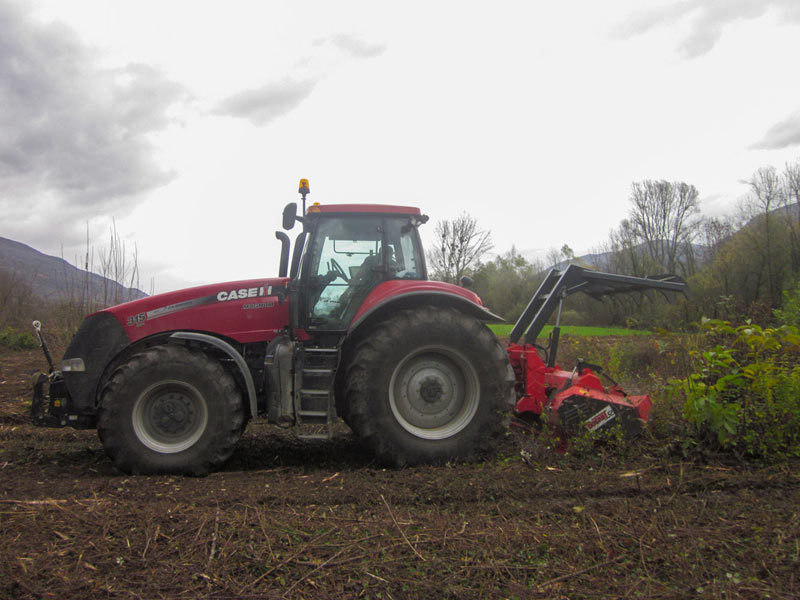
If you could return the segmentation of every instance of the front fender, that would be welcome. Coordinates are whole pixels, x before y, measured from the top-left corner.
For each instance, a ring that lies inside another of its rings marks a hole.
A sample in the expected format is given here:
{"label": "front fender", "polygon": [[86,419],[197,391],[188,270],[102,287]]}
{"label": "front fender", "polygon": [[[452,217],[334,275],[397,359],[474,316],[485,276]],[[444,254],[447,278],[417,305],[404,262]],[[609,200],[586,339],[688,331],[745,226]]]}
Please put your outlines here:
{"label": "front fender", "polygon": [[210,345],[225,353],[228,357],[232,359],[239,370],[245,383],[246,391],[248,398],[251,415],[253,418],[257,417],[257,399],[253,377],[243,357],[232,345],[217,337],[206,334],[194,332],[176,332],[169,336],[173,339],[190,340]]}
{"label": "front fender", "polygon": [[62,359],[80,358],[84,360],[85,370],[77,372],[71,371],[63,373],[65,384],[75,410],[93,412],[95,407],[95,397],[98,384],[111,360],[130,346],[131,342],[122,325],[112,314],[105,312],[98,312],[86,318],[71,341]]}

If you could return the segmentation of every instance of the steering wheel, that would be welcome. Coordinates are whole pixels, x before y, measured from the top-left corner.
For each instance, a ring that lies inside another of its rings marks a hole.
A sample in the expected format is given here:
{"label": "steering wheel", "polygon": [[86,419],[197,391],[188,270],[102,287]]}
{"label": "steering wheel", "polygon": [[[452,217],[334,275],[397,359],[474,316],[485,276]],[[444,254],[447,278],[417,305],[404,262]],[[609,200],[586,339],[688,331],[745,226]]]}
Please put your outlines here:
{"label": "steering wheel", "polygon": [[329,269],[337,274],[337,275],[345,280],[345,282],[349,282],[350,278],[346,274],[344,270],[338,262],[332,257],[329,261]]}

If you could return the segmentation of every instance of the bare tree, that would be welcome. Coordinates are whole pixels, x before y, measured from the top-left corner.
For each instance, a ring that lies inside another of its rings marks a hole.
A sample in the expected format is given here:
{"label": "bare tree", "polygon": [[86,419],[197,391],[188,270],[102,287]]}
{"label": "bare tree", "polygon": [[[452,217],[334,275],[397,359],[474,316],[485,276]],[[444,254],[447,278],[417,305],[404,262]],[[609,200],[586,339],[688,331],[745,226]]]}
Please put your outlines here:
{"label": "bare tree", "polygon": [[645,263],[645,254],[641,251],[639,237],[630,219],[623,219],[616,230],[612,230],[610,237],[611,254],[609,258],[607,270],[618,273],[639,276],[647,275],[647,267]]}
{"label": "bare tree", "polygon": [[108,247],[102,250],[100,256],[100,274],[103,278],[102,302],[104,306],[114,305],[134,299],[134,290],[139,287],[138,252],[136,244],[130,257],[126,248],[125,242],[121,240],[116,228],[116,222],[113,218],[110,230],[110,238]]}
{"label": "bare tree", "polygon": [[434,278],[451,283],[457,283],[463,275],[477,263],[483,255],[493,248],[490,232],[479,229],[476,219],[465,212],[453,220],[440,221],[435,228],[435,243],[427,252],[429,264]]}
{"label": "bare tree", "polygon": [[563,244],[560,250],[554,247],[550,247],[546,255],[545,259],[548,265],[553,268],[558,267],[563,264],[566,265],[576,262],[575,254],[568,244]]}
{"label": "bare tree", "polygon": [[688,275],[694,271],[692,244],[700,226],[700,221],[696,216],[699,212],[697,188],[683,182],[674,182],[646,180],[633,184],[630,200],[629,227],[634,237],[643,247],[650,259],[659,267],[669,272],[680,271]]}
{"label": "bare tree", "polygon": [[133,253],[127,249],[116,228],[116,222],[114,218],[109,229],[109,241],[108,246],[98,248],[91,243],[88,224],[86,230],[86,241],[85,254],[75,257],[71,263],[80,270],[80,281],[74,280],[67,268],[67,261],[64,262],[62,287],[65,293],[62,320],[68,328],[77,327],[84,315],[101,309],[137,298],[139,283],[138,250],[134,243]]}
{"label": "bare tree", "polygon": [[26,282],[26,277],[20,274],[15,266],[8,269],[0,268],[0,328],[5,325],[20,325],[29,319],[33,296],[33,292]]}
{"label": "bare tree", "polygon": [[800,276],[800,159],[793,164],[787,164],[782,175],[783,195],[783,200],[785,207],[787,222],[789,226],[791,266],[794,277]]}
{"label": "bare tree", "polygon": [[766,290],[770,305],[779,306],[783,279],[783,263],[782,256],[785,250],[780,248],[781,244],[777,237],[780,217],[773,212],[784,202],[784,189],[779,175],[773,166],[758,169],[754,175],[746,182],[750,188],[751,192],[743,207],[752,217],[753,226],[743,228],[751,240],[760,260],[760,270],[766,278]]}

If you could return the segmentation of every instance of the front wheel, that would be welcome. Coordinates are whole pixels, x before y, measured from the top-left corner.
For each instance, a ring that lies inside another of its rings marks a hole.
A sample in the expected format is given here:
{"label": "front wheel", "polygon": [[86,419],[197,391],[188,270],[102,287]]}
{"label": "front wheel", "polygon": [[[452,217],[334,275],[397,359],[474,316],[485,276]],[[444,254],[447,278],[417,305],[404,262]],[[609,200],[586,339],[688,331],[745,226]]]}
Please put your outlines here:
{"label": "front wheel", "polygon": [[204,353],[179,346],[166,345],[153,347],[133,356],[113,373],[102,393],[98,416],[98,432],[106,451],[120,470],[132,473],[180,473],[203,475],[220,466],[230,455],[240,435],[245,421],[241,397],[233,379],[216,360]]}
{"label": "front wheel", "polygon": [[365,445],[371,448],[382,461],[399,466],[426,463],[440,463],[481,453],[492,448],[506,431],[509,412],[513,404],[513,374],[506,354],[492,333],[480,322],[451,308],[424,306],[414,310],[405,310],[378,324],[357,347],[347,369],[345,389],[346,410],[350,426]]}

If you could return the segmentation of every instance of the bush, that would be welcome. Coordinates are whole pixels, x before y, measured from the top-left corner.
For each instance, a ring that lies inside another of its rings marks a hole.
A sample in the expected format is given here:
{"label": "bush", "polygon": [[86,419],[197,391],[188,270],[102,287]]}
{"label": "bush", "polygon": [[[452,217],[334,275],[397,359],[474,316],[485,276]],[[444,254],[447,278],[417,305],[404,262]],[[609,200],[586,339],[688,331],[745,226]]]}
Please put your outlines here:
{"label": "bush", "polygon": [[11,349],[26,350],[34,348],[37,346],[37,342],[33,335],[28,332],[19,333],[10,327],[5,327],[0,332],[0,345]]}
{"label": "bush", "polygon": [[773,310],[774,317],[782,324],[800,327],[800,282],[799,280],[793,291],[786,290],[783,292],[781,309],[777,309]]}
{"label": "bush", "polygon": [[800,455],[800,365],[797,360],[800,349],[800,336],[796,327],[763,328],[751,323],[734,328],[727,321],[703,320],[703,326],[709,349],[691,351],[692,369],[687,378],[671,381],[672,390],[683,394],[685,398],[683,413],[691,428],[690,442],[709,449],[731,452],[741,457],[776,458]]}
{"label": "bush", "polygon": [[677,377],[686,373],[686,345],[694,342],[693,338],[684,334],[673,334],[663,333],[658,335],[591,337],[564,335],[562,341],[559,361],[564,368],[571,369],[578,357],[603,366],[609,375],[623,383],[633,383],[648,379],[648,385],[653,384],[650,380],[663,381],[668,377]]}

